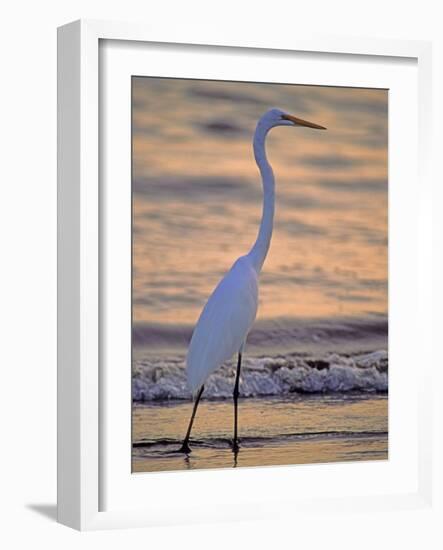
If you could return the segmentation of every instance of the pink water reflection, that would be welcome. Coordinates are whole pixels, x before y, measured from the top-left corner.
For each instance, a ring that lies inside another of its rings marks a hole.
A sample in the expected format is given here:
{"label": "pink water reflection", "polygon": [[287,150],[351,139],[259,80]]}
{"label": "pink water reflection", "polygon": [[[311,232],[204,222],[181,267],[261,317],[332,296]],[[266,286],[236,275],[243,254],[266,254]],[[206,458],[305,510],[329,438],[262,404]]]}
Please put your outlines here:
{"label": "pink water reflection", "polygon": [[268,142],[268,154],[276,175],[277,189],[277,208],[272,246],[262,274],[259,319],[383,315],[387,315],[387,91],[358,89],[198,81],[134,77],[133,82],[133,314],[134,322],[193,324],[210,292],[237,257],[247,252],[255,238],[261,212],[261,183],[252,155],[251,140],[256,121],[265,110],[275,106],[328,127],[327,132],[287,128],[273,129]]}

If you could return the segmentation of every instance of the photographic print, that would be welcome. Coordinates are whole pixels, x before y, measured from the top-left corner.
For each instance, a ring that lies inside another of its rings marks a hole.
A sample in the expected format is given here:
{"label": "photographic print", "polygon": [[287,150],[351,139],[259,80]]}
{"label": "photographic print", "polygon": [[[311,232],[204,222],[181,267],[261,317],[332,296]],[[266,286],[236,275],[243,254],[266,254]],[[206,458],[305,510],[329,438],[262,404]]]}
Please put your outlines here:
{"label": "photographic print", "polygon": [[388,90],[133,76],[132,81],[132,470],[142,472],[379,460],[388,459]]}

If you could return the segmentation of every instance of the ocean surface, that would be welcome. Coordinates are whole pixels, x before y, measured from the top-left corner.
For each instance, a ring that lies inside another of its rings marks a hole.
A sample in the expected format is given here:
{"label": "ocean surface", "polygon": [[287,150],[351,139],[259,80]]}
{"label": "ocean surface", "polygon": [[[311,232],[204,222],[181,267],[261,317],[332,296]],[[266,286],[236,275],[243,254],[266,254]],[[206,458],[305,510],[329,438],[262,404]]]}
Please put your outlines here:
{"label": "ocean surface", "polygon": [[[133,416],[133,471],[149,471],[316,462],[387,459],[388,453],[388,273],[387,90],[378,90],[186,80],[135,77],[132,83],[133,113],[133,349],[132,380]],[[185,380],[185,352],[202,307],[221,277],[254,243],[261,215],[262,193],[260,179],[253,159],[251,141],[257,118],[271,106],[328,127],[326,132],[289,128],[274,128],[268,139],[268,155],[276,177],[276,209],[273,241],[261,275],[259,312],[245,350],[240,388],[240,452],[235,458],[228,445],[232,436],[232,393],[235,374],[234,359],[221,367],[208,379],[191,438],[192,454],[186,459],[174,452],[185,432],[193,404]]]}
{"label": "ocean surface", "polygon": [[[287,396],[295,392],[305,394],[343,392],[388,392],[388,360],[386,330],[386,323],[381,321],[363,327],[349,321],[336,322],[331,326],[307,323],[302,327],[278,326],[253,329],[243,356],[240,393],[244,397]],[[186,384],[185,363],[185,353],[178,348],[174,351],[156,351],[153,335],[149,334],[150,347],[135,348],[133,358],[132,398],[137,402],[191,399],[191,394]],[[205,384],[205,398],[224,399],[231,397],[236,373],[236,358],[234,357],[211,375]],[[159,336],[157,341],[162,347],[165,341]],[[169,333],[164,339],[174,338]],[[178,334],[175,341],[180,341]],[[183,335],[183,341],[188,339]]]}
{"label": "ocean surface", "polygon": [[325,318],[387,313],[387,90],[375,90],[141,78],[133,78],[133,317],[135,323],[194,324],[205,301],[219,280],[239,256],[247,253],[255,239],[261,215],[262,199],[261,181],[253,158],[251,142],[256,122],[263,112],[274,106],[327,127],[328,131],[283,127],[273,129],[268,138],[268,155],[276,177],[276,206],[274,236],[260,281],[260,319],[293,318]]}
{"label": "ocean surface", "polygon": [[235,359],[224,364],[207,379],[191,436],[192,454],[188,456],[177,453],[186,430],[193,404],[186,384],[185,363],[185,346],[190,334],[187,330],[162,333],[159,327],[145,327],[134,334],[133,367],[132,373],[133,425],[132,467],[134,472],[246,466],[255,466],[363,460],[382,460],[388,458],[388,361],[386,320],[376,319],[363,324],[354,320],[334,319],[328,323],[310,322],[258,323],[251,333],[244,355],[240,386],[239,413],[240,453],[232,454],[233,409],[232,398],[236,369]]}

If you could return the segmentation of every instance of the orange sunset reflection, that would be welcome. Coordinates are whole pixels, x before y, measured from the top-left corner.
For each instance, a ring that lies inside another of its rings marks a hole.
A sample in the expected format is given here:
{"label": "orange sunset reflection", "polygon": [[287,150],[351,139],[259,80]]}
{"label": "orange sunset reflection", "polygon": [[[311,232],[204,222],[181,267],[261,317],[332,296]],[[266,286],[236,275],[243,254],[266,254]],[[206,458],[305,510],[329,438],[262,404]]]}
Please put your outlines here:
{"label": "orange sunset reflection", "polygon": [[251,151],[251,141],[256,121],[272,105],[327,126],[327,133],[289,128],[273,130],[268,140],[268,154],[276,176],[277,206],[272,244],[261,278],[259,319],[296,318],[329,318],[348,316],[387,315],[387,91],[325,87],[218,82],[147,78],[133,78],[133,322],[193,325],[208,295],[236,258],[248,251],[255,238],[261,214],[261,182]]}

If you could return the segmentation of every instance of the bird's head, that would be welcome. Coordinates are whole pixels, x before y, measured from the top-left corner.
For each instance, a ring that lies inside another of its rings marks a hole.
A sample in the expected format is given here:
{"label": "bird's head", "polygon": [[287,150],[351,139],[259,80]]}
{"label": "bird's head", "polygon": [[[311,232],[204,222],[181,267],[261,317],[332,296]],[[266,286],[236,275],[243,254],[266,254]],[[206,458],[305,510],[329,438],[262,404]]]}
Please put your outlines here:
{"label": "bird's head", "polygon": [[305,127],[321,130],[327,130],[324,126],[319,125],[302,119],[289,114],[277,108],[274,108],[269,110],[261,117],[260,122],[267,130],[277,126],[282,126]]}

